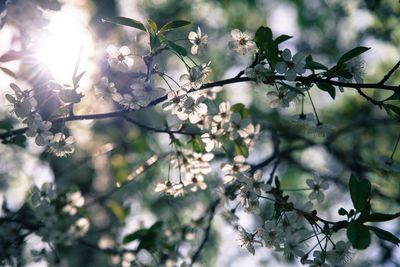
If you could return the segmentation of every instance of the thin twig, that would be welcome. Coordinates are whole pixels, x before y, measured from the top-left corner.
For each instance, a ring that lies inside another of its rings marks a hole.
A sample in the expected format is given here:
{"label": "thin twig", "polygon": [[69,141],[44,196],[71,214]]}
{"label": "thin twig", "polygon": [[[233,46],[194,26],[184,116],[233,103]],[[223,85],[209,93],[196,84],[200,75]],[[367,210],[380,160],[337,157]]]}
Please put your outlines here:
{"label": "thin twig", "polygon": [[400,60],[383,78],[378,84],[383,85],[391,76],[400,66]]}
{"label": "thin twig", "polygon": [[193,255],[191,259],[191,263],[190,263],[189,267],[192,267],[195,262],[196,262],[200,255],[200,254],[209,238],[212,222],[212,221],[214,218],[215,212],[217,207],[220,202],[220,199],[216,199],[211,205],[209,209],[209,214],[207,226],[205,230],[204,236],[202,241],[200,245]]}

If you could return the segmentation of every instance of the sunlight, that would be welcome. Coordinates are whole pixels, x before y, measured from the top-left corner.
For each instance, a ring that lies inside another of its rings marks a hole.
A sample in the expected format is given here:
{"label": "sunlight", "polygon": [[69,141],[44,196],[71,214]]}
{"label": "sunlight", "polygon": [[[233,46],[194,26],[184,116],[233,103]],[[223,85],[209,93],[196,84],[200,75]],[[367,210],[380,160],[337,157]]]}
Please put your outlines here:
{"label": "sunlight", "polygon": [[93,41],[90,32],[87,30],[85,21],[81,19],[81,14],[77,11],[73,9],[63,9],[62,11],[52,14],[47,30],[48,30],[48,35],[44,37],[39,41],[38,50],[36,55],[38,60],[43,63],[45,67],[49,70],[55,80],[65,83],[71,83],[71,79],[75,66],[77,60],[80,53],[80,49],[82,48],[80,63],[80,70],[85,69],[85,65],[87,66],[89,57],[93,54]]}

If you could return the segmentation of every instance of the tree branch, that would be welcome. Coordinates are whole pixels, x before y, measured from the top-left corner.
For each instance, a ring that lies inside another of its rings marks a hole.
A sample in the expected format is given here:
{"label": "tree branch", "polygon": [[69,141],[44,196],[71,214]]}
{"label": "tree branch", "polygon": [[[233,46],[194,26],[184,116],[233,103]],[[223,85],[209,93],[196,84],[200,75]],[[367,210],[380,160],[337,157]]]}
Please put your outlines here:
{"label": "tree branch", "polygon": [[378,84],[383,85],[391,76],[400,66],[400,60],[383,78]]}
{"label": "tree branch", "polygon": [[[300,76],[296,78],[296,81],[311,83],[323,82],[328,83],[332,85],[346,87],[356,89],[363,89],[368,88],[372,89],[387,90],[398,92],[400,91],[400,86],[396,86],[386,85],[378,83],[365,83],[361,84],[355,83],[342,82],[324,79],[313,76],[303,77]],[[106,113],[93,114],[79,115],[72,115],[65,117],[61,117],[51,120],[52,123],[64,122],[82,120],[94,120],[110,118],[115,117],[119,117],[125,114],[138,111],[138,110],[134,110],[124,109]],[[233,77],[235,78],[226,79],[214,82],[204,84],[198,89],[193,90],[189,91],[189,93],[198,91],[214,87],[222,86],[230,84],[237,83],[252,81],[252,79],[245,77]],[[8,138],[15,135],[22,134],[29,128],[26,127],[13,130],[0,134],[0,138],[4,141]],[[153,101],[147,106],[140,109],[141,110],[154,106],[166,100],[167,96],[166,95]],[[279,80],[285,80],[285,77],[282,75],[274,75],[269,78],[274,81]]]}
{"label": "tree branch", "polygon": [[192,267],[195,262],[196,262],[200,255],[200,254],[209,238],[212,222],[212,221],[214,218],[215,212],[217,207],[220,202],[220,199],[216,199],[211,205],[209,209],[209,215],[207,227],[206,227],[203,239],[200,245],[193,255],[191,259],[191,263],[190,263],[189,267]]}

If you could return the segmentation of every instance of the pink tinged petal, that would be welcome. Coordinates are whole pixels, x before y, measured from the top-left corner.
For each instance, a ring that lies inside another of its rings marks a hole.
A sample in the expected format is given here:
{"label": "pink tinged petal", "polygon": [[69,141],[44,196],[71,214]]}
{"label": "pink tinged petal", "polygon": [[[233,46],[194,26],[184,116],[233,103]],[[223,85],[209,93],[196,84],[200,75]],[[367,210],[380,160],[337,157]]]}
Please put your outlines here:
{"label": "pink tinged petal", "polygon": [[215,147],[215,142],[210,142],[206,144],[205,149],[207,152],[211,152]]}
{"label": "pink tinged petal", "polygon": [[197,113],[190,113],[189,115],[189,119],[190,123],[194,124],[198,122],[200,119],[200,118]]}
{"label": "pink tinged petal", "polygon": [[242,33],[240,30],[236,29],[235,29],[231,31],[231,37],[235,40],[239,40],[241,39],[243,34]]}
{"label": "pink tinged petal", "polygon": [[234,157],[234,161],[235,163],[239,163],[240,164],[245,162],[245,157],[241,155],[238,155]]}
{"label": "pink tinged petal", "polygon": [[180,112],[176,114],[177,116],[180,120],[184,121],[188,119],[188,114],[187,114],[183,112]]}
{"label": "pink tinged petal", "polygon": [[201,103],[198,105],[197,112],[200,114],[205,115],[207,113],[208,109],[207,105],[205,103]]}
{"label": "pink tinged petal", "polygon": [[282,57],[285,61],[289,62],[291,60],[292,54],[291,56],[291,51],[288,49],[284,49],[282,53]]}
{"label": "pink tinged petal", "polygon": [[130,54],[131,51],[130,50],[127,46],[123,46],[119,49],[119,53],[120,53],[125,56],[129,54]]}
{"label": "pink tinged petal", "polygon": [[132,66],[134,63],[134,62],[133,58],[129,57],[126,57],[124,60],[124,61],[128,66]]}
{"label": "pink tinged petal", "polygon": [[200,27],[197,28],[197,33],[200,38],[202,36],[202,32]]}
{"label": "pink tinged petal", "polygon": [[109,56],[113,58],[117,58],[119,54],[119,52],[117,48],[114,46],[112,45],[107,47],[107,52],[109,55]]}
{"label": "pink tinged petal", "polygon": [[214,154],[210,153],[207,153],[205,154],[201,157],[202,161],[206,161],[206,162],[210,161],[214,158]]}
{"label": "pink tinged petal", "polygon": [[191,48],[191,53],[192,55],[196,55],[198,52],[199,46],[197,45],[193,45]]}
{"label": "pink tinged petal", "polygon": [[199,36],[198,35],[197,33],[192,31],[192,32],[189,33],[188,38],[192,44],[193,42],[194,44],[195,39]]}
{"label": "pink tinged petal", "polygon": [[244,32],[243,32],[242,36],[248,41],[253,39],[253,34],[247,31],[246,31]]}
{"label": "pink tinged petal", "polygon": [[285,79],[288,81],[295,81],[296,79],[296,75],[297,77],[295,70],[292,69],[288,69],[286,73],[285,74]]}

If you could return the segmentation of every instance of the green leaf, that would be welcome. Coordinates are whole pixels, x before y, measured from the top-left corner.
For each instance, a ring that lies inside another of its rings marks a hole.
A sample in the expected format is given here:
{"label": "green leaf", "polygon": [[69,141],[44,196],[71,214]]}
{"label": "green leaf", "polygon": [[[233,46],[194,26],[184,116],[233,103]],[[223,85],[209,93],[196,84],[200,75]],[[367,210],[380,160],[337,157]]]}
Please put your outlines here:
{"label": "green leaf", "polygon": [[160,47],[161,45],[161,41],[158,35],[154,33],[150,32],[150,37],[149,35],[150,42],[150,46],[152,51],[153,51]]}
{"label": "green leaf", "polygon": [[192,143],[192,147],[193,151],[197,153],[201,153],[205,152],[205,146],[203,142],[201,140],[199,136],[194,137],[196,138],[192,138],[190,142]]}
{"label": "green leaf", "polygon": [[149,245],[153,245],[153,243],[157,240],[155,240],[162,228],[163,223],[160,221],[155,222],[150,228],[144,229],[140,229],[130,234],[126,235],[123,239],[123,244],[126,244],[131,242],[135,240],[139,240],[140,242],[138,249],[139,250],[143,248],[147,249]]}
{"label": "green leaf", "polygon": [[24,148],[26,147],[26,140],[27,138],[23,135],[20,134],[16,135],[12,137],[11,137],[9,141],[6,142],[9,143],[10,143],[18,146]]}
{"label": "green leaf", "polygon": [[246,158],[249,156],[249,152],[248,148],[244,142],[240,139],[236,139],[234,143],[235,143],[235,150],[238,155],[242,155],[243,156]]}
{"label": "green leaf", "polygon": [[128,213],[128,209],[124,208],[116,201],[112,200],[108,200],[106,204],[107,207],[111,209],[111,210],[119,221],[122,222],[123,222],[126,217],[127,217]]}
{"label": "green leaf", "polygon": [[388,241],[398,246],[400,242],[400,239],[389,232],[377,227],[371,226],[367,226],[369,230],[373,231],[377,237],[383,240]]}
{"label": "green leaf", "polygon": [[351,221],[353,222],[350,222],[347,228],[347,236],[349,240],[352,244],[355,249],[357,249],[361,250],[366,249],[369,245],[371,241],[370,233],[369,232],[368,227],[356,221]]}
{"label": "green leaf", "polygon": [[291,36],[283,34],[283,35],[278,36],[275,40],[275,42],[277,45],[290,39],[294,37],[292,36]]}
{"label": "green leaf", "polygon": [[13,123],[12,125],[11,121],[7,120],[1,120],[0,123],[0,129],[3,129],[8,131],[12,129],[13,127]]}
{"label": "green leaf", "polygon": [[357,47],[347,52],[341,56],[337,64],[338,65],[342,64],[350,60],[355,57],[356,57],[365,52],[369,50],[371,48],[365,47]]}
{"label": "green leaf", "polygon": [[190,24],[191,22],[183,20],[177,20],[170,22],[164,25],[159,31],[159,33],[163,33],[170,30],[181,27],[185,26]]}
{"label": "green leaf", "polygon": [[306,62],[305,67],[306,69],[315,70],[328,70],[328,68],[322,64],[313,60],[311,55],[310,57],[310,55],[306,57],[305,62]]}
{"label": "green leaf", "polygon": [[153,20],[149,19],[148,18],[147,22],[151,29],[155,32],[157,32],[157,25]]}
{"label": "green leaf", "polygon": [[246,108],[244,104],[240,103],[238,103],[232,106],[231,107],[231,111],[239,113],[242,119],[244,119],[248,117],[250,113],[249,109]]}
{"label": "green leaf", "polygon": [[267,27],[262,26],[257,29],[257,30],[255,34],[254,40],[257,46],[265,55],[272,69],[274,69],[277,62],[278,62],[279,54],[278,44],[273,40],[273,35],[271,29]]}
{"label": "green leaf", "polygon": [[400,92],[397,92],[397,91],[392,94],[394,95],[392,95],[383,101],[397,100],[400,100]]}
{"label": "green leaf", "polygon": [[352,174],[349,181],[349,185],[351,198],[354,206],[357,212],[362,212],[365,207],[369,201],[370,196],[371,192],[371,183],[366,179],[365,179],[360,180],[357,178]]}
{"label": "green leaf", "polygon": [[400,217],[400,211],[399,213],[393,214],[375,213],[369,214],[369,215],[365,217],[364,221],[373,222],[380,222],[389,221],[397,218]]}
{"label": "green leaf", "polygon": [[139,21],[130,18],[122,17],[111,17],[107,18],[101,20],[104,22],[107,22],[115,24],[122,25],[135,28],[145,32],[147,32],[147,30],[143,24]]}
{"label": "green leaf", "polygon": [[317,84],[318,88],[319,88],[324,91],[328,92],[333,99],[335,99],[336,93],[335,87],[332,85],[328,83],[324,82],[318,82]]}
{"label": "green leaf", "polygon": [[126,244],[131,242],[137,239],[139,239],[146,235],[146,234],[148,231],[148,229],[141,229],[127,235],[123,238],[123,244]]}
{"label": "green leaf", "polygon": [[389,104],[385,104],[382,106],[386,109],[385,110],[389,116],[396,119],[400,119],[400,107],[394,106],[396,105]]}
{"label": "green leaf", "polygon": [[185,48],[171,41],[168,41],[168,45],[172,50],[176,52],[180,55],[183,56],[187,56],[188,54],[188,53]]}
{"label": "green leaf", "polygon": [[367,0],[365,1],[367,6],[370,11],[372,11],[378,8],[379,8],[380,4],[381,4],[381,0]]}

